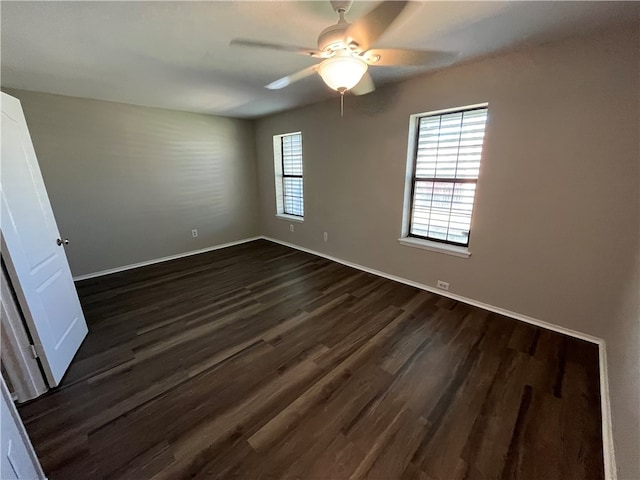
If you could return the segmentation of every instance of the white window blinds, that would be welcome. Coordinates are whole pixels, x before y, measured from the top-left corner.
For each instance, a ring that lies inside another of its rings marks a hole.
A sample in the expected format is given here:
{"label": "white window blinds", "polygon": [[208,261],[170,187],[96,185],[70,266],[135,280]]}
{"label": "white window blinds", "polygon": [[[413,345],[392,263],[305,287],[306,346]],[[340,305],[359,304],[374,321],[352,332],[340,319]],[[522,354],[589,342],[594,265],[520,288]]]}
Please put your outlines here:
{"label": "white window blinds", "polygon": [[286,214],[304,217],[303,174],[302,143],[302,133],[296,133],[293,134],[281,136],[282,179],[283,209]]}
{"label": "white window blinds", "polygon": [[477,180],[479,172],[487,112],[487,107],[426,116],[419,118],[415,156],[410,224],[409,235],[457,245],[467,246],[469,242],[470,226]]}

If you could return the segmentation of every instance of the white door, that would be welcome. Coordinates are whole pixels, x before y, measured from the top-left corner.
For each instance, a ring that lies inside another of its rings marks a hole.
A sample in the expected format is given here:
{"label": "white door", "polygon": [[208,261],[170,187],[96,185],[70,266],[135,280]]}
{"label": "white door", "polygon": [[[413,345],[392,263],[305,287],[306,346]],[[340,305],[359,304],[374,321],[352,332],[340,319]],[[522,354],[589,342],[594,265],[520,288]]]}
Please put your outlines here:
{"label": "white door", "polygon": [[0,459],[0,479],[5,480],[24,480],[45,479],[40,465],[27,434],[3,379],[1,379],[1,397],[0,416],[1,420],[0,445],[1,450]]}
{"label": "white door", "polygon": [[58,385],[88,331],[69,268],[66,256],[49,201],[20,102],[7,94],[1,93],[2,122],[1,127],[0,202],[1,206],[0,228],[2,240],[2,252],[38,354],[51,387]]}

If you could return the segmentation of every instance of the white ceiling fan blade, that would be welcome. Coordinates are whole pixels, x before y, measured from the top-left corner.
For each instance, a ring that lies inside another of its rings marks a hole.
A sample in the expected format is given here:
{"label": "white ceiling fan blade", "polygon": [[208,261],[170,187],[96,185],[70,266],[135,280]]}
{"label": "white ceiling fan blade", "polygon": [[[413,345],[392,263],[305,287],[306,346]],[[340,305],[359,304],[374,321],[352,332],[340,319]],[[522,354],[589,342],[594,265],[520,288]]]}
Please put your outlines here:
{"label": "white ceiling fan blade", "polygon": [[397,1],[386,1],[377,6],[364,16],[354,21],[348,28],[345,33],[345,41],[348,45],[353,42],[357,44],[360,51],[365,51],[378,39],[393,22],[406,6],[408,2],[403,0]]}
{"label": "white ceiling fan blade", "polygon": [[370,93],[375,90],[375,86],[373,80],[368,72],[365,72],[362,78],[358,84],[349,91],[355,95],[364,95]]}
{"label": "white ceiling fan blade", "polygon": [[281,89],[291,84],[307,77],[315,73],[317,69],[317,64],[287,76],[281,78],[265,86],[265,88],[272,89]]}
{"label": "white ceiling fan blade", "polygon": [[458,57],[457,53],[438,51],[399,49],[371,49],[361,55],[370,65],[381,66],[410,65],[429,65],[433,64],[440,65],[447,65],[451,63]]}
{"label": "white ceiling fan blade", "polygon": [[230,43],[231,46],[237,46],[255,48],[261,48],[281,51],[295,53],[318,58],[323,58],[324,56],[323,52],[313,48],[301,47],[292,45],[271,43],[246,39],[233,39]]}

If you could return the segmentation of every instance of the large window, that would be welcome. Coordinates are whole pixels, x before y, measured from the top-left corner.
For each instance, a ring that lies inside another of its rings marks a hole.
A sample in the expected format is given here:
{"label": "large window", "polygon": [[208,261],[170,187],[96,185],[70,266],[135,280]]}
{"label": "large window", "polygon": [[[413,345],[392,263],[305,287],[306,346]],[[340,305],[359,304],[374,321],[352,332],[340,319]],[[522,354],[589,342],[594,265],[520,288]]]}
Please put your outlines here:
{"label": "large window", "polygon": [[299,132],[287,134],[279,135],[274,136],[274,164],[276,187],[276,193],[277,215],[289,215],[302,218],[304,214],[303,164],[302,147],[302,134]]}
{"label": "large window", "polygon": [[469,243],[471,221],[476,188],[479,172],[487,113],[487,105],[469,108],[413,116],[412,134],[415,142],[412,159],[410,156],[411,183],[408,230],[406,236],[463,247],[467,247]]}

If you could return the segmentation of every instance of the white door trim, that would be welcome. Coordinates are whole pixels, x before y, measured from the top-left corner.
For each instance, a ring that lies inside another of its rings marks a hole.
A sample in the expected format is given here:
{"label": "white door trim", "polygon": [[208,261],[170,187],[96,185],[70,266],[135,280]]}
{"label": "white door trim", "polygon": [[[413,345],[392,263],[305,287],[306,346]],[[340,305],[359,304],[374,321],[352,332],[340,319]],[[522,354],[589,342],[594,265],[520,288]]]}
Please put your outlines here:
{"label": "white door trim", "polygon": [[33,399],[46,392],[48,388],[37,361],[33,355],[30,342],[15,298],[11,290],[8,278],[3,268],[0,274],[1,328],[1,360],[18,401],[23,402]]}
{"label": "white door trim", "polygon": [[[33,474],[35,474],[37,479],[42,479],[47,480],[45,476],[22,421],[13,402],[10,394],[4,379],[0,379],[1,383],[2,398],[2,402],[7,408],[11,418],[2,417],[2,435],[9,437],[14,426],[17,431],[17,437],[11,434],[11,438],[3,438],[2,444],[5,445],[5,442],[11,446],[6,451],[2,451],[0,455],[0,460],[4,466],[3,470],[8,467],[15,471],[16,466],[13,461],[18,463],[26,470],[30,470],[29,477],[21,477],[25,480],[33,480]],[[27,456],[28,461],[26,465],[19,458],[11,459],[13,449],[18,450],[23,449]]]}

